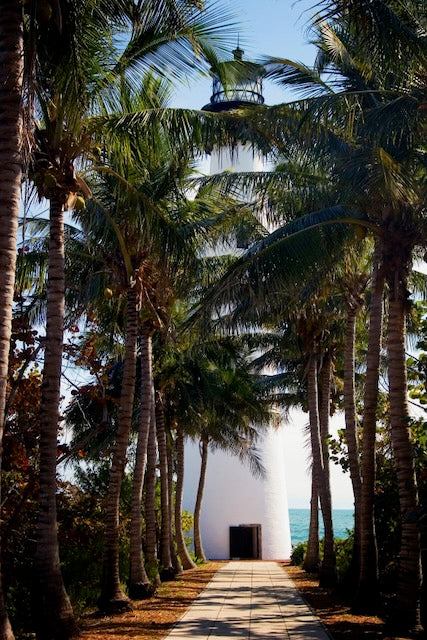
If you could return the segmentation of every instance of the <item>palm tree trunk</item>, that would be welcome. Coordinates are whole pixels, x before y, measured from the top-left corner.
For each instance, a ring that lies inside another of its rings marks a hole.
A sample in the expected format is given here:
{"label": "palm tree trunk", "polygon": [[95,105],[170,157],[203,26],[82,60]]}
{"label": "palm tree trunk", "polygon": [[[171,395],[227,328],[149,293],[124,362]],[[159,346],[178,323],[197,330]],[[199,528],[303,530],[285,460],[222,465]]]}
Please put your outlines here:
{"label": "palm tree trunk", "polygon": [[389,316],[387,341],[391,430],[393,450],[396,465],[401,519],[401,535],[399,559],[399,575],[397,587],[397,601],[393,616],[394,628],[404,631],[420,630],[420,601],[421,567],[420,533],[418,523],[418,495],[410,430],[410,418],[407,397],[406,356],[405,351],[407,291],[406,265],[402,265],[400,270],[396,269],[389,281]]}
{"label": "palm tree trunk", "polygon": [[141,373],[138,436],[135,464],[132,482],[130,541],[130,570],[128,586],[129,596],[133,599],[143,599],[152,595],[153,590],[150,584],[144,565],[142,550],[142,493],[147,460],[147,447],[152,407],[154,400],[152,396],[153,383],[152,368],[152,341],[151,332],[145,326],[141,332],[140,341]]}
{"label": "palm tree trunk", "polygon": [[351,566],[352,575],[356,580],[359,575],[360,557],[360,517],[362,485],[361,480],[359,460],[359,451],[357,437],[356,403],[355,398],[355,353],[356,321],[357,315],[355,306],[349,306],[348,309],[345,341],[344,364],[344,407],[346,428],[345,431],[345,438],[348,452],[350,473],[354,498],[354,539]]}
{"label": "palm tree trunk", "polygon": [[206,557],[203,549],[200,526],[200,519],[202,502],[206,476],[208,453],[208,439],[202,436],[201,443],[201,466],[194,513],[194,545],[196,558],[206,563]]}
{"label": "palm tree trunk", "polygon": [[174,518],[174,466],[173,461],[174,461],[172,437],[169,438],[167,454],[168,456],[168,482],[169,504],[170,518],[172,527],[171,544],[171,557],[175,575],[182,571],[182,566],[177,554],[175,541],[176,537],[175,535]]}
{"label": "palm tree trunk", "polygon": [[[18,227],[22,165],[21,150],[22,140],[22,107],[23,55],[23,35],[22,6],[15,0],[4,0],[0,14],[0,107],[1,111],[0,126],[0,177],[1,181],[0,194],[0,267],[2,275],[0,279],[0,457],[0,469],[4,426],[9,353],[15,276],[17,225]],[[0,565],[0,640],[13,640],[13,633],[6,613]]]}
{"label": "palm tree trunk", "polygon": [[[158,571],[157,540],[157,524],[155,502],[156,480],[156,465],[157,461],[156,440],[156,427],[154,403],[153,403],[150,419],[150,426],[147,450],[147,465],[145,485],[145,543],[147,570],[150,579],[156,588],[160,583],[160,579]],[[153,390],[153,400],[154,398],[154,388]]]}
{"label": "palm tree trunk", "polygon": [[184,539],[182,528],[182,509],[183,493],[184,471],[184,433],[181,426],[177,425],[176,430],[177,434],[176,439],[176,449],[177,457],[175,507],[175,528],[178,553],[184,570],[195,568],[196,566],[189,554]]}
{"label": "palm tree trunk", "polygon": [[330,398],[331,392],[331,386],[332,364],[331,358],[329,354],[325,354],[319,376],[319,396],[320,400],[319,407],[320,432],[321,440],[323,465],[325,480],[328,486],[330,486],[329,453],[328,443],[329,431]]}
{"label": "palm tree trunk", "polygon": [[172,565],[170,545],[171,547],[171,522],[169,505],[168,476],[167,444],[166,440],[165,420],[162,396],[158,392],[156,403],[156,420],[158,449],[159,453],[160,477],[161,509],[161,536],[160,540],[161,558],[161,566],[162,564],[161,577],[162,581],[173,579],[175,573]]}
{"label": "palm tree trunk", "polygon": [[304,570],[310,572],[318,572],[320,562],[319,549],[319,533],[318,496],[314,474],[314,465],[312,465],[312,469],[310,511],[309,536],[308,537],[307,549],[303,564]]}
{"label": "palm tree trunk", "polygon": [[132,419],[135,388],[138,317],[138,308],[136,290],[132,287],[128,289],[127,302],[127,320],[124,364],[117,431],[110,474],[105,517],[105,534],[103,569],[101,593],[98,603],[100,610],[109,613],[128,610],[131,608],[129,600],[121,588],[119,570],[119,536],[120,496],[121,488],[126,461],[126,456]]}
{"label": "palm tree trunk", "polygon": [[[334,584],[337,578],[336,573],[336,561],[334,547],[334,538],[332,514],[332,504],[330,484],[329,456],[328,443],[331,386],[332,364],[331,356],[325,353],[322,368],[320,374],[320,396],[319,415],[321,447],[322,475],[323,484],[320,496],[321,507],[324,523],[324,554],[320,569],[320,579],[322,584]],[[322,499],[322,492],[324,495]]]}
{"label": "palm tree trunk", "polygon": [[335,584],[337,579],[336,570],[336,561],[335,557],[334,544],[331,501],[330,492],[327,487],[323,464],[321,440],[320,435],[320,426],[318,396],[317,365],[316,358],[311,356],[309,364],[308,376],[307,380],[308,386],[308,400],[310,423],[311,444],[313,461],[314,475],[317,491],[320,499],[325,535],[324,556],[321,564],[319,577],[322,586],[331,586]]}
{"label": "palm tree trunk", "polygon": [[40,418],[40,470],[39,507],[37,527],[37,541],[34,565],[35,574],[34,609],[37,637],[41,639],[68,638],[78,633],[72,608],[63,583],[60,565],[57,531],[56,489],[57,437],[60,418],[59,413],[63,342],[64,306],[64,233],[63,206],[59,197],[53,197],[50,202],[50,228],[48,270],[46,342],[44,362]]}
{"label": "palm tree trunk", "polygon": [[377,408],[379,372],[382,330],[384,280],[380,260],[380,242],[376,240],[373,263],[369,331],[364,396],[361,471],[362,486],[361,493],[360,534],[360,571],[358,587],[353,609],[362,612],[376,611],[378,596],[378,557],[375,528],[374,509],[375,469],[376,414]]}

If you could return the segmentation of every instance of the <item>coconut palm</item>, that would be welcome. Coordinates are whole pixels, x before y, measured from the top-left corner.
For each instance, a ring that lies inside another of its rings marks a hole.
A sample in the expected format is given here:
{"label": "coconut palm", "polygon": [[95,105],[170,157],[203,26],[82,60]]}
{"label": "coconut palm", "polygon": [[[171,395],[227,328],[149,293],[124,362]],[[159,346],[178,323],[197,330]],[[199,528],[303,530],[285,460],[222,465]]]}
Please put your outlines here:
{"label": "coconut palm", "polygon": [[[40,195],[48,197],[51,204],[52,255],[50,259],[51,276],[49,280],[47,324],[49,330],[45,361],[45,391],[42,403],[42,486],[51,487],[40,492],[41,502],[38,545],[35,564],[42,586],[37,592],[42,597],[44,585],[48,583],[44,572],[55,566],[56,578],[50,582],[60,584],[58,555],[54,540],[56,536],[54,518],[44,514],[54,514],[54,497],[53,444],[58,423],[59,375],[62,351],[63,279],[62,271],[63,241],[62,219],[64,207],[83,206],[82,195],[87,197],[89,193],[83,181],[75,176],[74,163],[92,148],[92,139],[84,124],[85,118],[91,113],[104,109],[108,103],[107,88],[113,88],[118,77],[124,73],[152,66],[159,74],[165,71],[165,59],[177,70],[190,67],[194,50],[206,52],[211,61],[213,54],[212,44],[216,36],[216,30],[207,17],[208,27],[200,19],[200,11],[193,2],[179,2],[165,2],[160,6],[149,3],[111,5],[108,11],[99,5],[100,13],[96,14],[84,3],[66,3],[60,8],[54,24],[43,26],[38,18],[34,38],[38,45],[37,52],[36,76],[38,80],[38,103],[44,120],[37,136],[37,152],[34,156],[33,175]],[[114,51],[111,34],[126,23],[133,27],[131,37],[124,51]],[[72,34],[79,28],[78,47],[73,48],[74,39],[60,38],[62,19],[67,28],[67,33]],[[72,620],[71,608],[64,602],[60,626],[67,619]],[[36,607],[38,613],[49,610],[49,606]],[[74,60],[78,62],[67,72],[67,64]],[[50,543],[44,545],[43,540],[49,536]],[[49,502],[49,509],[42,505]],[[40,630],[46,626],[43,621]]]}
{"label": "coconut palm", "polygon": [[140,399],[137,449],[135,457],[135,466],[133,471],[131,525],[130,537],[131,541],[130,549],[129,596],[133,599],[139,599],[151,594],[153,590],[146,572],[141,551],[142,528],[141,519],[142,491],[147,463],[148,442],[153,404],[152,343],[152,332],[150,327],[147,323],[140,331],[141,379],[140,388]]}
{"label": "coconut palm", "polygon": [[[349,19],[347,9],[341,13],[342,4],[337,3],[335,23],[320,26],[324,37],[318,70],[337,70],[346,89],[332,99],[350,100],[364,111],[364,120],[358,119],[353,133],[365,148],[360,150],[348,164],[348,174],[358,175],[356,184],[371,196],[371,202],[367,201],[364,208],[378,228],[380,273],[388,281],[390,308],[388,350],[390,389],[390,401],[393,407],[394,453],[399,470],[402,525],[401,577],[399,585],[399,623],[410,627],[418,625],[419,549],[416,518],[408,517],[408,513],[416,513],[418,499],[410,453],[410,427],[402,428],[402,424],[408,424],[409,416],[406,402],[404,354],[404,322],[407,275],[414,247],[423,243],[421,183],[415,178],[419,164],[417,142],[425,127],[419,109],[424,100],[425,88],[422,69],[425,58],[425,41],[422,20],[415,5],[398,10],[386,2],[379,2],[365,11],[367,28],[377,32],[376,44],[367,48],[367,34]],[[372,444],[374,440],[368,423],[366,429],[366,450],[370,447],[369,457],[365,455],[365,464],[371,459],[370,470],[364,469],[366,480],[365,489],[370,493],[372,505]],[[363,520],[369,530],[370,540],[362,543],[362,568],[369,564],[363,560],[363,549],[376,549],[372,542],[372,511],[365,502]],[[397,55],[384,55],[389,48],[388,35],[397,49],[408,52],[408,59],[403,68]],[[387,38],[376,30],[374,16],[387,16]],[[395,257],[390,238],[398,232],[398,246],[402,247],[399,257]],[[377,315],[381,306],[381,287],[375,286],[379,301],[372,306]],[[375,568],[369,581],[363,575],[363,584],[375,585]],[[378,337],[381,321],[374,315],[372,320]],[[297,74],[295,66],[290,74],[302,81],[302,74]],[[363,10],[360,3],[354,3],[357,12]],[[322,102],[331,104],[331,100],[325,95]],[[376,567],[371,556],[370,567]],[[359,593],[368,594],[362,586]],[[378,354],[378,345],[371,355]],[[368,593],[369,603],[375,601]],[[400,336],[397,340],[396,325]]]}
{"label": "coconut palm", "polygon": [[166,376],[167,392],[169,402],[180,415],[180,419],[185,425],[186,436],[200,440],[201,450],[201,468],[194,512],[194,542],[196,558],[205,560],[200,530],[200,517],[208,454],[208,450],[224,449],[239,457],[241,461],[249,464],[254,473],[263,473],[255,447],[259,429],[266,425],[270,416],[268,410],[269,401],[264,398],[259,387],[260,376],[253,371],[249,350],[243,345],[241,340],[221,338],[208,339],[192,334],[191,339],[187,345],[184,344],[176,355],[172,385]]}
{"label": "coconut palm", "polygon": [[[1,214],[0,260],[4,276],[0,286],[0,303],[3,310],[0,325],[0,452],[2,448],[9,350],[11,329],[16,251],[16,242],[19,210],[22,163],[21,151],[23,142],[22,137],[23,34],[22,21],[22,8],[19,3],[9,1],[3,5],[0,21],[0,40],[1,60],[0,83],[0,100],[7,117],[2,117],[0,126],[1,146],[0,162],[1,176],[1,199],[0,206]],[[12,640],[13,635],[5,608],[0,565],[0,636],[5,640]]]}
{"label": "coconut palm", "polygon": [[[159,126],[150,139],[139,138],[130,140],[128,144],[133,160],[124,159],[121,151],[110,156],[110,167],[97,178],[93,186],[94,202],[88,206],[93,220],[92,233],[101,224],[94,236],[99,237],[103,225],[104,246],[107,241],[116,245],[114,252],[105,251],[104,261],[112,266],[122,263],[119,272],[113,273],[107,290],[112,297],[127,289],[126,282],[133,281],[141,303],[141,347],[147,344],[145,329],[155,333],[168,331],[169,310],[176,294],[185,289],[186,281],[194,279],[191,267],[196,258],[197,241],[221,223],[235,218],[236,204],[229,202],[224,206],[208,194],[200,194],[192,203],[188,199],[183,182],[190,168],[188,153],[176,148],[176,141],[169,138]],[[147,407],[142,407],[133,497],[132,558],[141,557],[140,522],[142,484],[149,415],[153,412]],[[116,540],[114,549],[107,541],[105,557],[104,585],[100,605],[105,611],[110,601],[115,609],[128,606],[118,580],[117,530],[112,523],[105,528]],[[146,510],[146,550],[150,573],[154,572],[157,562],[153,500],[153,477],[155,447],[151,435],[150,484],[145,495],[150,501]],[[170,532],[167,484],[168,474],[164,442],[158,432],[159,452],[162,456],[161,467],[163,530],[166,542],[162,545],[164,571],[172,572],[168,539]],[[134,594],[146,582],[141,559],[132,563],[130,588]],[[148,84],[152,84],[151,97],[153,108],[164,100],[164,87],[152,78],[147,78],[147,85],[141,100],[147,104]],[[121,442],[122,462],[125,455],[130,426],[131,404],[127,411],[127,435]],[[136,107],[137,100],[122,94],[124,112]],[[144,372],[152,370],[145,347],[141,352],[141,362]],[[118,490],[114,484],[114,498],[110,495],[109,504],[114,504],[115,518],[118,518]],[[92,222],[82,219],[82,223],[89,232]],[[106,285],[105,274],[101,273],[101,279]],[[94,249],[99,252],[95,242]]]}
{"label": "coconut palm", "polygon": [[[346,10],[340,11],[341,4],[337,3],[339,16],[334,24],[322,23],[318,26],[319,55],[314,70],[285,60],[270,60],[270,74],[285,83],[296,85],[313,98],[296,103],[293,112],[289,106],[272,108],[269,119],[268,110],[251,116],[260,123],[273,125],[275,140],[290,146],[290,155],[296,139],[310,141],[310,153],[320,151],[330,164],[335,179],[345,186],[338,199],[347,203],[341,211],[341,221],[366,217],[377,236],[381,248],[377,263],[381,265],[372,303],[372,338],[376,334],[376,346],[371,352],[370,367],[379,351],[380,317],[382,295],[381,278],[388,277],[392,303],[401,286],[399,313],[404,311],[403,293],[410,257],[416,244],[423,244],[421,182],[413,177],[422,172],[417,150],[424,127],[421,113],[425,94],[422,67],[425,56],[425,41],[422,23],[415,7],[400,12],[384,3],[378,2],[372,14],[381,6],[387,14],[389,28],[395,39],[400,37],[400,49],[410,52],[411,70],[408,74],[395,56],[389,59],[378,53],[384,43],[371,51],[365,47],[367,39],[359,38],[361,29],[354,23],[348,26]],[[397,355],[397,343],[394,338],[389,341],[391,363],[402,363],[396,369],[400,382],[394,386],[391,395],[399,408],[393,421],[396,440],[395,454],[397,460],[402,451],[401,477],[406,477],[406,490],[401,482],[403,531],[402,578],[401,586],[402,620],[413,620],[408,624],[416,626],[418,617],[416,592],[419,584],[416,524],[406,514],[415,513],[417,501],[413,470],[410,463],[409,428],[398,429],[398,414],[406,425],[408,420],[402,391],[405,385],[402,347]],[[253,248],[246,256],[247,264],[256,260],[256,251],[262,261],[275,269],[275,276],[282,272],[282,265],[267,261],[268,240]],[[333,209],[323,218],[323,213],[305,220],[306,226],[337,220],[338,209]],[[373,441],[371,437],[370,454],[364,458],[372,471],[365,471],[367,486],[373,476]],[[402,251],[398,266],[391,245],[396,241],[397,233]],[[405,578],[412,574],[412,592],[409,597],[403,595],[409,584]],[[364,520],[368,530],[373,519],[366,506]],[[285,234],[278,230],[271,238],[285,242]],[[292,275],[300,257],[292,257]],[[321,264],[321,259],[315,253],[313,263]],[[370,15],[367,21],[372,26],[376,19]],[[376,394],[375,378],[370,392]],[[329,74],[328,83],[321,75],[325,72]],[[224,289],[232,282],[223,280]],[[375,375],[370,368],[370,382]],[[306,253],[299,238],[299,247]],[[408,609],[409,598],[414,605]],[[302,231],[302,219],[297,228]],[[354,3],[360,9],[362,3]],[[366,437],[370,430],[367,424]],[[280,126],[280,112],[283,118]]]}

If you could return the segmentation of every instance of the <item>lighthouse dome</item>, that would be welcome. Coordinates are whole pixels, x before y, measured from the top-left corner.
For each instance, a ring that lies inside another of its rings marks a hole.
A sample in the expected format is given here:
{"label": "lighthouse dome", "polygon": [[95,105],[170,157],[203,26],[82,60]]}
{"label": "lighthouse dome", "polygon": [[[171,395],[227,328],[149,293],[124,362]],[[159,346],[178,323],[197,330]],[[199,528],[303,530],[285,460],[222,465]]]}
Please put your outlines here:
{"label": "lighthouse dome", "polygon": [[259,64],[243,60],[244,51],[238,46],[233,52],[233,59],[222,63],[218,72],[213,72],[212,94],[209,103],[202,108],[206,111],[227,111],[250,105],[261,105],[265,102],[262,93],[262,79],[265,74],[265,70],[263,66]]}

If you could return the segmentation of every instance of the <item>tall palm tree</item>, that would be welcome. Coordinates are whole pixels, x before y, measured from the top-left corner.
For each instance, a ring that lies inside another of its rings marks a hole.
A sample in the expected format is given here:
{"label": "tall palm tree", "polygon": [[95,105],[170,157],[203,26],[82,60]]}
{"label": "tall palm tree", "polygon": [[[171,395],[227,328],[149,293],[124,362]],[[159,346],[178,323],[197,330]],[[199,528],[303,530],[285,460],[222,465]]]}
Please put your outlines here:
{"label": "tall palm tree", "polygon": [[[0,463],[3,436],[10,335],[11,329],[16,253],[16,242],[19,210],[22,163],[21,151],[22,147],[22,97],[23,75],[23,31],[22,8],[20,4],[11,0],[3,4],[0,20],[0,101],[2,105],[3,116],[0,120],[0,135],[1,141],[0,164],[1,185],[0,190],[0,211],[2,232],[0,238],[0,262],[4,276],[0,285],[0,303],[2,310],[0,325]],[[0,565],[0,635],[3,640],[12,640],[13,635],[5,608]]]}
{"label": "tall palm tree", "polygon": [[207,339],[192,332],[191,339],[175,353],[173,380],[168,382],[167,369],[164,374],[169,402],[185,426],[185,436],[201,440],[201,468],[194,512],[194,543],[196,558],[203,560],[204,556],[200,530],[200,517],[208,454],[208,449],[224,449],[239,457],[242,462],[249,464],[253,472],[261,474],[263,470],[255,448],[259,430],[265,426],[270,418],[269,401],[264,398],[260,383],[261,376],[254,371],[250,356],[250,352],[239,339],[215,337]]}
{"label": "tall palm tree", "polygon": [[[416,2],[400,8],[391,3],[379,1],[368,7],[362,3],[340,2],[328,4],[327,12],[333,22],[321,25],[320,30],[324,37],[317,71],[311,74],[311,83],[321,87],[319,71],[337,72],[337,79],[345,88],[331,99],[325,93],[322,98],[324,105],[350,100],[365,116],[356,119],[352,134],[358,145],[348,166],[348,176],[358,177],[353,182],[371,200],[365,199],[364,209],[377,228],[381,274],[388,282],[390,307],[393,311],[389,321],[388,356],[394,445],[394,454],[399,472],[399,488],[402,523],[401,569],[397,610],[402,627],[417,627],[419,623],[419,599],[417,595],[420,582],[419,539],[416,518],[408,515],[416,513],[418,501],[411,450],[404,358],[405,295],[407,276],[415,246],[424,244],[422,224],[422,185],[418,177],[422,172],[417,149],[425,128],[422,109],[425,98],[425,75],[423,71],[426,55],[425,38],[421,35],[426,28]],[[372,550],[372,512],[366,502],[362,516],[370,532]],[[288,78],[302,83],[302,75],[295,65],[290,65]],[[402,247],[398,257],[394,255],[392,245]],[[377,21],[380,17],[386,27],[379,32]],[[369,471],[366,484],[372,486],[373,473]],[[373,321],[378,331],[381,323],[374,317]],[[379,302],[371,308],[378,313]],[[364,15],[362,22],[354,18]],[[365,461],[372,458],[372,449]],[[362,550],[369,544],[362,541]],[[306,82],[310,73],[304,73]],[[377,346],[372,355],[379,352]]]}
{"label": "tall palm tree", "polygon": [[153,396],[152,351],[152,332],[150,326],[146,324],[140,332],[141,377],[138,437],[132,488],[132,509],[131,516],[130,547],[129,596],[133,599],[138,599],[146,597],[152,593],[152,588],[143,562],[141,546],[142,532],[141,514],[142,492],[147,462],[147,450],[152,408],[154,400]]}
{"label": "tall palm tree", "polygon": [[[38,595],[45,598],[45,606],[36,608],[38,616],[48,615],[50,595],[43,596],[47,574],[54,566],[57,579],[49,581],[53,584],[61,584],[55,529],[54,503],[55,477],[52,461],[58,421],[59,375],[62,354],[63,278],[60,274],[63,251],[62,217],[65,206],[72,208],[82,202],[79,193],[87,197],[89,193],[83,181],[75,176],[73,163],[92,147],[92,139],[84,124],[86,117],[114,102],[114,88],[118,77],[144,67],[153,67],[159,74],[165,71],[165,59],[177,70],[190,67],[195,52],[206,51],[209,59],[213,59],[213,42],[216,37],[216,28],[208,21],[207,27],[200,18],[201,11],[191,2],[165,2],[160,6],[147,3],[112,4],[108,12],[101,2],[96,14],[84,3],[65,3],[55,24],[35,32],[39,43],[37,66],[39,104],[44,120],[44,128],[39,131],[37,152],[34,156],[33,174],[40,194],[50,199],[51,245],[55,250],[50,261],[51,274],[48,287],[51,304],[48,308],[48,346],[45,359],[45,383],[42,404],[42,484],[36,560],[35,565],[40,584]],[[51,622],[42,621],[39,626],[41,635],[50,624],[65,627],[67,619],[73,628],[71,608],[64,595],[65,591],[59,587],[53,609],[60,612],[49,617]],[[127,22],[132,28],[132,35],[124,51],[113,50],[111,35]],[[70,45],[75,41],[59,37],[62,23],[62,18],[69,34],[75,34],[78,28],[77,49]],[[124,455],[117,444],[114,470],[119,474]],[[62,593],[62,614],[58,609],[59,593]],[[112,99],[107,97],[107,88],[113,89]],[[73,60],[79,62],[71,69],[67,66]],[[123,409],[121,413],[123,423],[128,412]],[[114,523],[108,534],[112,536],[115,529]],[[112,484],[120,491],[119,481]],[[119,500],[112,500],[112,510]],[[118,437],[118,444],[127,439]],[[134,306],[131,299],[128,311]],[[129,317],[131,328],[133,320]]]}

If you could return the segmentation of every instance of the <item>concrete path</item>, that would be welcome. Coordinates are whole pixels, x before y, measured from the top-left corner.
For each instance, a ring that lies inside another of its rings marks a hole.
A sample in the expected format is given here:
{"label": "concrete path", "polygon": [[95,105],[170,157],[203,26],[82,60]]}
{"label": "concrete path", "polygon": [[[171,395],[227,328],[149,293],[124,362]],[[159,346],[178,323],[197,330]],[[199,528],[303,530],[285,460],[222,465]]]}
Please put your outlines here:
{"label": "concrete path", "polygon": [[168,635],[166,640],[216,639],[240,638],[250,640],[331,640],[318,618],[311,611],[299,594],[283,568],[274,562],[260,561],[232,561],[222,567]]}

